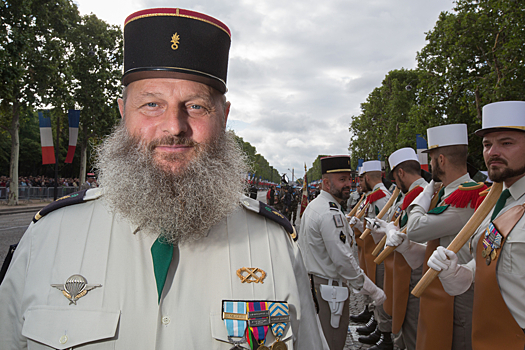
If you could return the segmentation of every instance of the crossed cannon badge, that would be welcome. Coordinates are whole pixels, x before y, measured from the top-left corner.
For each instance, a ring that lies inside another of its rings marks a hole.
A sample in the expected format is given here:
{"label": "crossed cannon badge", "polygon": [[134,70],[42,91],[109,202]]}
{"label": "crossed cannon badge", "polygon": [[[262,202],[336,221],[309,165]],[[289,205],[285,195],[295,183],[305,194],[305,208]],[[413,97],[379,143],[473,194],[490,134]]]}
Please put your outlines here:
{"label": "crossed cannon badge", "polygon": [[[237,270],[237,275],[241,280],[242,283],[259,283],[263,284],[264,282],[263,281],[266,276],[266,274],[262,269],[258,268],[251,268],[243,267]],[[243,273],[247,273],[246,275]]]}

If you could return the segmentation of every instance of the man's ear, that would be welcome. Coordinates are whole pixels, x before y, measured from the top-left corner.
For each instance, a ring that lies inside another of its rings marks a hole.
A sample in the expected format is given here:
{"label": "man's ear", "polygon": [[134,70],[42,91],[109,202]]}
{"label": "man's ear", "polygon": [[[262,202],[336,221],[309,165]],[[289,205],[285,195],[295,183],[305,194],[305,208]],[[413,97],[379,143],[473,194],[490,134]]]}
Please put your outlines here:
{"label": "man's ear", "polygon": [[124,118],[124,102],[122,98],[118,98],[118,104],[121,117],[122,118]]}
{"label": "man's ear", "polygon": [[231,104],[228,100],[225,104],[224,113],[224,126],[226,127],[227,122],[230,110]]}

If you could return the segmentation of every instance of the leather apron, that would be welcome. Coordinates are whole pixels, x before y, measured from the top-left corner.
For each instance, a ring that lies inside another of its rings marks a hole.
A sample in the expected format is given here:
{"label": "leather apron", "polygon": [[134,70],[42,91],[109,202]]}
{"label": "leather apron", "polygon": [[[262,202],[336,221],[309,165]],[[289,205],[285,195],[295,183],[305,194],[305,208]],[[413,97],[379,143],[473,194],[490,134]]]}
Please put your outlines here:
{"label": "leather apron", "polygon": [[472,342],[473,350],[490,350],[498,348],[508,350],[523,350],[525,346],[525,334],[512,315],[507,306],[502,296],[497,279],[497,270],[498,260],[507,236],[523,214],[523,205],[514,207],[510,209],[494,220],[494,225],[498,231],[503,237],[502,239],[501,248],[497,250],[496,258],[487,266],[486,259],[482,257],[484,232],[478,242],[476,253],[476,265],[472,329]]}
{"label": "leather apron", "polygon": [[[420,307],[418,323],[418,329],[416,346],[416,350],[445,350],[453,348],[452,347],[454,320],[454,298],[445,292],[438,277],[430,284],[420,297]],[[429,269],[426,263],[432,254],[439,245],[439,239],[428,241],[425,256],[425,262],[423,266],[423,274]]]}
{"label": "leather apron", "polygon": [[385,302],[383,304],[383,309],[388,315],[392,316],[393,300],[394,290],[393,292],[394,284],[394,254],[391,254],[383,261],[384,265],[384,274],[383,291],[385,292],[386,298]]}
{"label": "leather apron", "polygon": [[371,234],[370,234],[365,237],[364,242],[364,246],[363,253],[366,266],[366,270],[365,271],[367,275],[372,281],[376,285],[376,265],[374,261],[375,257],[371,254],[375,248],[375,243]]}
{"label": "leather apron", "polygon": [[410,293],[410,286],[412,270],[401,253],[394,251],[392,255],[394,261],[393,280],[395,281],[393,287],[392,333],[396,334],[400,331],[405,319],[408,301]]}

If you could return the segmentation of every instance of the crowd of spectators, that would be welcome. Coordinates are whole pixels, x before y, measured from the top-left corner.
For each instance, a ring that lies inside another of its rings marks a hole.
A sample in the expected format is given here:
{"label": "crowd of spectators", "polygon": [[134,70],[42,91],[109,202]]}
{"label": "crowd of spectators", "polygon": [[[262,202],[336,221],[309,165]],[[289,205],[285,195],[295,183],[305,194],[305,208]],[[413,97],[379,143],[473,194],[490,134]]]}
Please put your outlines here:
{"label": "crowd of spectators", "polygon": [[[42,176],[28,176],[26,177],[22,176],[18,178],[19,188],[26,187],[55,187],[55,179]],[[78,178],[59,178],[58,185],[60,187],[80,187],[80,182]],[[6,176],[0,176],[0,187],[9,187],[10,178]]]}

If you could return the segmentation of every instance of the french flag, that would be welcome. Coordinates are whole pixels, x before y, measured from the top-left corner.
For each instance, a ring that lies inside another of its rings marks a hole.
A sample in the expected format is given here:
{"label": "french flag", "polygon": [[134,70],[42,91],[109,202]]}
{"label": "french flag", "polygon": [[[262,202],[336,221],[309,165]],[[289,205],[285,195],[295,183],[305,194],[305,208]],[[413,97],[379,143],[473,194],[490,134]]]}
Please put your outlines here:
{"label": "french flag", "polygon": [[72,163],[75,152],[78,136],[79,125],[80,111],[78,110],[74,110],[68,110],[69,130],[69,141],[68,152],[64,163]]}
{"label": "french flag", "polygon": [[429,171],[428,166],[428,156],[425,152],[424,154],[423,151],[427,150],[428,146],[427,145],[427,141],[420,135],[422,134],[416,134],[416,146],[418,159],[420,163],[422,169],[428,172]]}
{"label": "french flag", "polygon": [[43,112],[38,112],[39,120],[40,133],[42,152],[42,164],[55,164],[55,156],[53,142],[52,132],[51,125],[51,121],[49,117],[44,117]]}

